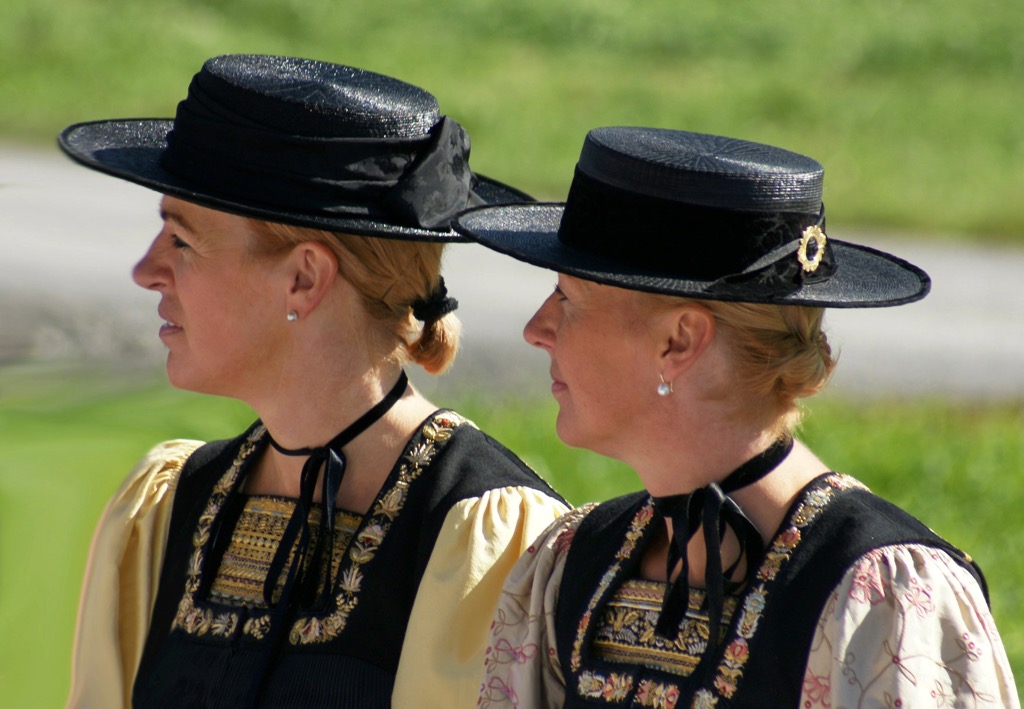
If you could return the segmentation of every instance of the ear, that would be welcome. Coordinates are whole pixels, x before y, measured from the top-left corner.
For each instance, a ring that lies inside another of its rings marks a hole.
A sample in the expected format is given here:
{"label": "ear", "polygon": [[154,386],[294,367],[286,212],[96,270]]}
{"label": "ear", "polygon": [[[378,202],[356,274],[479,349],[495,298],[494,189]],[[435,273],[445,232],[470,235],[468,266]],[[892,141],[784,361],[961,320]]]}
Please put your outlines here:
{"label": "ear", "polygon": [[286,267],[290,285],[287,297],[289,311],[297,312],[301,320],[315,310],[327,294],[337,278],[339,266],[336,256],[329,247],[321,243],[312,241],[302,243],[294,247],[287,259]]}
{"label": "ear", "polygon": [[670,312],[666,318],[667,334],[662,341],[661,362],[661,373],[666,381],[672,381],[689,369],[696,363],[714,339],[716,331],[716,321],[712,313],[705,307],[697,303],[688,303]]}

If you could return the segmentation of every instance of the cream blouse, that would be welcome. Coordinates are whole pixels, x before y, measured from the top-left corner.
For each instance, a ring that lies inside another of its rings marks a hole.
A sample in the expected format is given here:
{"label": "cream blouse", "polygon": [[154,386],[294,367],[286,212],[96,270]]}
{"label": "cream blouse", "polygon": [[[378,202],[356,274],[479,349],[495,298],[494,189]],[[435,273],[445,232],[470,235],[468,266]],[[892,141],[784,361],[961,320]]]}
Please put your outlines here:
{"label": "cream blouse", "polygon": [[[392,699],[394,707],[420,707],[428,696],[432,705],[450,707],[475,705],[488,628],[500,590],[500,582],[529,543],[567,508],[558,501],[531,488],[507,487],[491,490],[478,497],[459,501],[448,513],[420,584],[408,625]],[[158,444],[134,469],[106,507],[95,534],[85,574],[73,652],[71,691],[67,706],[100,709],[130,706],[132,686],[148,632],[150,614],[155,600],[176,484],[183,464],[201,442],[178,440]]]}

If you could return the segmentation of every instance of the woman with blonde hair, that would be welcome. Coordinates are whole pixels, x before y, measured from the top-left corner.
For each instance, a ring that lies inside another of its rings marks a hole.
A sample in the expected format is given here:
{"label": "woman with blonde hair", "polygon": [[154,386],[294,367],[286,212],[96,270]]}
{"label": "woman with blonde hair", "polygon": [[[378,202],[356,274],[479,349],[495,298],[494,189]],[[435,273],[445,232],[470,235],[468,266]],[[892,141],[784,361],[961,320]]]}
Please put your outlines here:
{"label": "woman with blonde hair", "polygon": [[349,67],[293,58],[242,55],[211,58],[194,78],[174,120],[103,121],[72,126],[60,135],[61,148],[85,166],[162,191],[162,228],[132,275],[138,285],[158,293],[169,380],[178,388],[240,399],[255,409],[260,419],[235,439],[210,443],[169,440],[145,456],[108,505],[96,534],[84,585],[75,647],[71,707],[363,707],[460,706],[475,702],[487,631],[503,577],[530,540],[566,508],[563,500],[514,455],[453,410],[439,409],[408,383],[403,367],[417,363],[433,374],[444,371],[455,357],[460,331],[439,269],[444,244],[457,238],[449,223],[458,211],[472,205],[526,199],[525,194],[470,172],[468,137],[427,92],[391,78]]}
{"label": "woman with blonde hair", "polygon": [[549,354],[560,439],[622,461],[634,468],[646,490],[566,514],[536,541],[510,575],[495,617],[481,691],[481,706],[567,706],[714,707],[1019,706],[1007,659],[988,607],[983,577],[970,558],[848,475],[834,472],[793,436],[801,399],[822,389],[836,364],[822,326],[823,308],[895,306],[925,297],[930,281],[922,270],[889,254],[826,236],[822,199],[823,170],[815,160],[779,148],[716,136],[646,128],[601,128],[587,135],[566,203],[481,207],[458,217],[456,228],[494,250],[558,272],[557,286],[525,327],[525,339]]}

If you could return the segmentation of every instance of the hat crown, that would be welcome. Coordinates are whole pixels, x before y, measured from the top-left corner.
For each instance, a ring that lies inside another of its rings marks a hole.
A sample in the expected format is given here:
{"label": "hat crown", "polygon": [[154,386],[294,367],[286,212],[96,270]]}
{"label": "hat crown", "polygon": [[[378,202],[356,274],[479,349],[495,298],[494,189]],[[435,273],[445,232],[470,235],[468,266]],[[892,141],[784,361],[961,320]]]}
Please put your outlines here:
{"label": "hat crown", "polygon": [[564,204],[515,204],[484,207],[464,212],[456,220],[456,229],[474,240],[519,259],[588,280],[633,290],[723,301],[841,307],[869,307],[907,303],[923,298],[931,284],[924,271],[890,254],[827,237],[821,198],[824,168],[814,159],[779,148],[726,137],[657,128],[608,127],[593,129],[587,136]]}
{"label": "hat crown", "polygon": [[441,115],[436,98],[425,90],[394,78],[357,68],[302,58],[240,54],[219,56],[206,61],[190,83],[186,98],[178,103],[175,119],[133,119],[98,121],[72,125],[62,132],[58,143],[71,156],[87,166],[202,205],[254,218],[370,236],[436,241],[465,240],[450,228],[454,215],[468,207],[489,203],[530,201],[529,195],[473,172],[469,165],[470,141],[467,133],[453,118]]}
{"label": "hat crown", "polygon": [[690,205],[740,211],[817,213],[821,207],[824,169],[815,159],[780,148],[732,138],[677,130],[631,127],[606,127],[592,130],[587,135],[578,164],[579,169],[592,178],[619,189]]}
{"label": "hat crown", "polygon": [[429,92],[391,77],[353,67],[300,58],[257,55],[225,55],[209,59],[195,78],[190,94],[200,94],[209,108],[244,116],[264,127],[302,135],[347,138],[419,138],[428,134],[441,118],[438,102]]}

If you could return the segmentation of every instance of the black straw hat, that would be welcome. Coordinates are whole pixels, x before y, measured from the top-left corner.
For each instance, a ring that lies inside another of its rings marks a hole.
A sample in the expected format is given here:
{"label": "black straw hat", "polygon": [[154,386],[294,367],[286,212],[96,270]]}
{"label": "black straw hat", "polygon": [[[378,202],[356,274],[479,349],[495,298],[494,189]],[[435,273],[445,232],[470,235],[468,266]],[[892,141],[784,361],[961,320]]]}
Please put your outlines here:
{"label": "black straw hat", "polygon": [[456,229],[484,245],[517,259],[589,280],[630,289],[713,300],[839,307],[869,307],[905,304],[925,297],[931,281],[921,269],[882,251],[826,237],[822,199],[823,167],[811,158],[768,145],[690,132],[634,127],[597,128],[587,135],[565,204],[523,204],[475,208],[459,216]]}
{"label": "black straw hat", "polygon": [[440,112],[434,95],[393,78],[355,68],[305,59],[254,55],[227,55],[208,60],[192,80],[187,98],[179,103],[175,119],[109,120],[72,125],[59,135],[60,148],[86,166],[186,200],[225,211],[266,220],[358,234],[421,240],[466,240],[450,228],[451,219],[460,211],[476,205],[530,201],[528,194],[472,173],[469,167],[469,138],[460,125]]}

